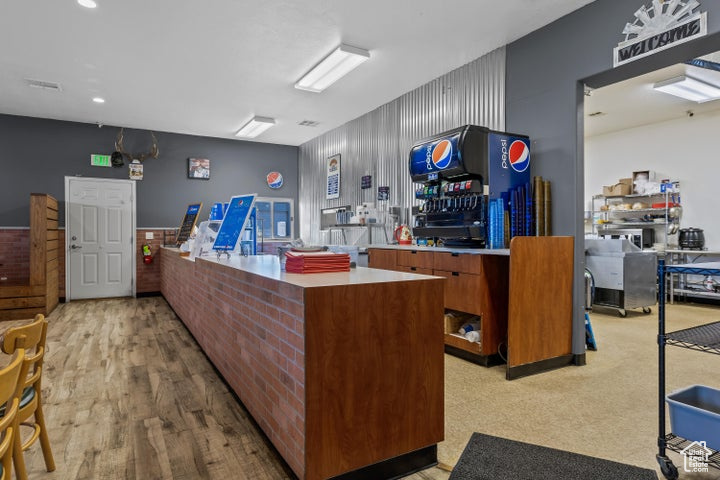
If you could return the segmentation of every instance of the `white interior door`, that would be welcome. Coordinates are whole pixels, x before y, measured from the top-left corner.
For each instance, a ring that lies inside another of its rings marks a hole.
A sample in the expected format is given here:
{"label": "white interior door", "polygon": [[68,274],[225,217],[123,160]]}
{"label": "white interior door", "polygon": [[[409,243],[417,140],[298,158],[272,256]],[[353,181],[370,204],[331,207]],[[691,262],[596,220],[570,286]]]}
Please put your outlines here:
{"label": "white interior door", "polygon": [[134,296],[135,261],[135,224],[135,182],[127,180],[112,180],[76,177],[66,177],[65,197],[66,201],[66,295],[68,300],[77,299]]}

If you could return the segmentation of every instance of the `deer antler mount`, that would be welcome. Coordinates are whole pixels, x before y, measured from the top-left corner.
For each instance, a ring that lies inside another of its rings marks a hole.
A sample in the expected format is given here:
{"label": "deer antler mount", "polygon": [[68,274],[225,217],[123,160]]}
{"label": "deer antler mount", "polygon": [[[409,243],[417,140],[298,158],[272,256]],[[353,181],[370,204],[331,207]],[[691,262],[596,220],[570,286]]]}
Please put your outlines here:
{"label": "deer antler mount", "polygon": [[148,152],[138,154],[134,154],[126,152],[123,145],[124,133],[124,128],[121,129],[116,138],[115,143],[115,149],[125,157],[130,162],[136,160],[141,163],[148,158],[158,158],[159,152],[158,142],[153,132],[150,132],[152,139],[152,144]]}

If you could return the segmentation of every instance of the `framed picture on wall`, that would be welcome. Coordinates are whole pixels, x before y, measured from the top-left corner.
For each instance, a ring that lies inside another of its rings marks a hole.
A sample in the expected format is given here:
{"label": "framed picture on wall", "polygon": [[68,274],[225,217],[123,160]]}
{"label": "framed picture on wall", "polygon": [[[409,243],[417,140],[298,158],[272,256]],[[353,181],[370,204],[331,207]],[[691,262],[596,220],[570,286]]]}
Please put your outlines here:
{"label": "framed picture on wall", "polygon": [[188,158],[188,178],[193,179],[210,179],[210,159],[194,158]]}
{"label": "framed picture on wall", "polygon": [[341,155],[337,154],[327,159],[327,178],[326,199],[330,199],[339,198],[340,194],[340,163]]}

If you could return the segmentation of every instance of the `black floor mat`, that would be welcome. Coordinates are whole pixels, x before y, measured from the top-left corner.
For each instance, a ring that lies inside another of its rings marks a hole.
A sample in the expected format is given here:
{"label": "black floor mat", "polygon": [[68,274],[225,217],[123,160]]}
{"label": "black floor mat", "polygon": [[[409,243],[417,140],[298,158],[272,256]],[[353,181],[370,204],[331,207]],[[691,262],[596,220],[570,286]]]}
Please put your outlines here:
{"label": "black floor mat", "polygon": [[651,470],[546,447],[480,434],[474,433],[450,476],[450,480],[626,480],[658,480],[657,474]]}

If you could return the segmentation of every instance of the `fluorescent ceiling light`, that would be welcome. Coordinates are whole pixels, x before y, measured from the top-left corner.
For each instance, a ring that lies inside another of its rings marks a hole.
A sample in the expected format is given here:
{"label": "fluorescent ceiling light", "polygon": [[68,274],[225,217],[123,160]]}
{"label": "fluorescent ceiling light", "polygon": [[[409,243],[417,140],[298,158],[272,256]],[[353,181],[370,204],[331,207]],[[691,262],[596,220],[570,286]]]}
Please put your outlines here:
{"label": "fluorescent ceiling light", "polygon": [[343,44],[336,49],[307,73],[295,84],[295,88],[318,93],[321,92],[362,63],[366,61],[370,56],[369,51]]}
{"label": "fluorescent ceiling light", "polygon": [[93,101],[93,102],[101,104],[106,102],[105,101],[103,98],[100,97],[96,97],[92,99]]}
{"label": "fluorescent ceiling light", "polygon": [[256,116],[244,125],[235,135],[239,137],[252,138],[256,137],[275,124],[275,120],[271,118]]}
{"label": "fluorescent ceiling light", "polygon": [[720,87],[686,76],[679,76],[655,84],[653,89],[699,103],[711,101],[720,98]]}
{"label": "fluorescent ceiling light", "polygon": [[78,3],[82,6],[88,8],[96,8],[97,5],[95,1],[93,0],[77,0]]}

